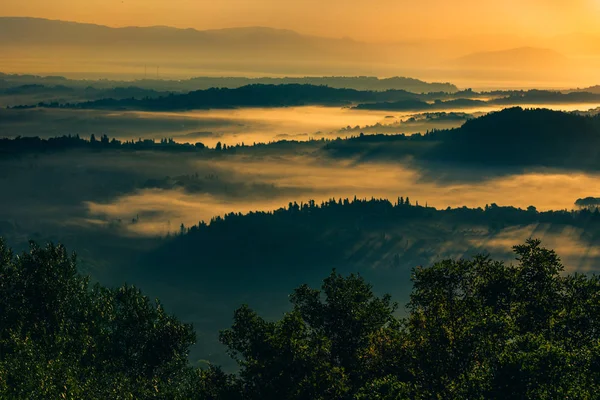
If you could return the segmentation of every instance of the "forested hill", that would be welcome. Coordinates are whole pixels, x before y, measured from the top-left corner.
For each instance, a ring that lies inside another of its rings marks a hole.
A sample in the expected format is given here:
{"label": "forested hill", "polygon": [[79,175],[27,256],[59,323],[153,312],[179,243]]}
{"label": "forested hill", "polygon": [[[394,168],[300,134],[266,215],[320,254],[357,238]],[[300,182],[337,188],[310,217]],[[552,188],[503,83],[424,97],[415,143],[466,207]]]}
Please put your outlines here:
{"label": "forested hill", "polygon": [[110,98],[80,103],[52,104],[41,104],[39,106],[54,107],[94,109],[110,109],[121,108],[159,111],[218,108],[251,107],[278,107],[312,105],[320,105],[341,106],[359,102],[408,100],[421,98],[422,96],[402,90],[372,91],[363,91],[305,84],[290,84],[278,85],[253,84],[233,89],[219,88],[193,91],[186,94],[173,94],[156,98],[144,98],[116,99]]}
{"label": "forested hill", "polygon": [[[594,210],[537,212],[533,207],[526,210],[492,205],[477,209],[462,208],[437,210],[420,201],[404,197],[392,202],[387,200],[335,199],[319,204],[312,201],[294,203],[273,212],[255,212],[247,214],[230,214],[190,227],[182,226],[180,233],[166,240],[162,246],[141,258],[138,267],[127,280],[138,282],[145,288],[152,288],[153,295],[170,299],[170,306],[179,311],[179,315],[194,323],[202,338],[196,350],[197,357],[209,359],[214,362],[227,363],[221,351],[214,351],[218,346],[214,332],[230,323],[227,309],[246,302],[270,318],[278,317],[287,307],[287,293],[301,283],[317,284],[325,271],[335,268],[341,273],[359,272],[382,291],[388,292],[401,302],[407,301],[410,290],[410,268],[419,265],[426,265],[445,257],[458,258],[492,250],[484,245],[503,233],[530,227],[532,232],[552,238],[552,233],[585,228],[582,247],[593,247],[600,232],[600,213]],[[599,260],[591,254],[576,261],[593,264]]]}
{"label": "forested hill", "polygon": [[600,167],[600,116],[586,116],[545,109],[524,109],[516,107],[467,121],[461,128],[436,132],[430,138],[441,142],[428,157],[436,160],[499,166],[530,165],[584,169],[596,169]]}
{"label": "forested hill", "polygon": [[[252,212],[246,215],[231,213],[191,227],[182,227],[181,234],[168,241],[165,246],[149,256],[145,264],[145,273],[151,275],[148,265],[171,265],[167,280],[179,276],[196,276],[209,283],[214,279],[229,279],[232,273],[243,279],[229,284],[236,286],[252,282],[285,280],[293,277],[299,267],[306,276],[307,268],[314,268],[316,272],[323,266],[379,266],[385,269],[400,265],[398,257],[420,259],[428,252],[425,245],[411,247],[421,240],[452,240],[453,231],[459,227],[478,227],[490,232],[497,232],[508,227],[542,224],[585,227],[589,232],[600,230],[600,213],[596,210],[538,212],[533,206],[526,210],[510,207],[500,207],[495,204],[477,209],[462,208],[438,210],[416,201],[400,197],[394,203],[384,199],[332,199],[317,205],[313,200],[303,203],[290,203],[288,207],[270,212]],[[178,254],[177,261],[170,260],[170,254]],[[415,232],[409,231],[411,226],[421,226]],[[201,253],[202,264],[197,262]],[[411,244],[407,249],[407,239]]]}
{"label": "forested hill", "polygon": [[428,169],[430,162],[455,164],[459,166],[500,167],[549,167],[589,171],[600,170],[600,116],[541,109],[526,109],[515,107],[467,120],[460,128],[431,131],[423,135],[362,135],[344,140],[338,140],[325,144],[325,150],[333,156],[358,158],[367,161],[386,161],[401,160],[407,155],[411,155],[421,168]]}

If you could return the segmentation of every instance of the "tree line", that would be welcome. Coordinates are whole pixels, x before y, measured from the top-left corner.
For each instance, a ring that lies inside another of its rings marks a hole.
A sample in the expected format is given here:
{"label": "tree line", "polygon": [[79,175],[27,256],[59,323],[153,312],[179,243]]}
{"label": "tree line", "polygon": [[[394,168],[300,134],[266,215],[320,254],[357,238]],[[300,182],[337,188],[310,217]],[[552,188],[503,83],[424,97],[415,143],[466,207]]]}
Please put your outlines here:
{"label": "tree line", "polygon": [[293,224],[294,220],[305,221],[319,226],[331,224],[356,227],[383,224],[392,225],[407,219],[432,219],[447,223],[484,224],[500,229],[505,226],[520,225],[527,225],[535,223],[559,224],[591,227],[590,224],[600,223],[600,211],[597,205],[589,206],[574,210],[556,210],[538,211],[534,205],[524,209],[512,206],[500,206],[495,203],[487,204],[483,207],[470,208],[465,206],[453,208],[438,209],[400,195],[395,201],[383,198],[334,198],[318,203],[313,200],[305,202],[291,202],[286,206],[273,211],[257,211],[245,213],[231,213],[214,217],[207,223],[203,221],[187,229],[190,234],[211,229],[213,235],[216,229],[228,230],[235,224],[248,224],[255,220],[260,224],[270,224],[274,223]]}
{"label": "tree line", "polygon": [[266,320],[245,305],[234,311],[232,327],[221,332],[219,337],[239,366],[237,373],[228,373],[214,365],[200,370],[187,361],[188,349],[195,340],[194,329],[166,312],[158,302],[152,302],[137,289],[128,285],[113,289],[92,284],[77,272],[77,260],[62,245],[41,247],[32,242],[29,251],[16,256],[0,239],[0,397],[20,399],[75,398],[104,399],[353,399],[528,399],[595,398],[600,386],[600,281],[599,277],[565,273],[559,257],[535,239],[514,247],[516,264],[495,261],[484,255],[468,260],[445,260],[428,267],[417,267],[412,270],[413,289],[405,318],[397,316],[398,305],[388,295],[376,296],[372,288],[360,275],[343,276],[333,271],[317,289],[302,285],[290,294],[290,309],[279,320]]}

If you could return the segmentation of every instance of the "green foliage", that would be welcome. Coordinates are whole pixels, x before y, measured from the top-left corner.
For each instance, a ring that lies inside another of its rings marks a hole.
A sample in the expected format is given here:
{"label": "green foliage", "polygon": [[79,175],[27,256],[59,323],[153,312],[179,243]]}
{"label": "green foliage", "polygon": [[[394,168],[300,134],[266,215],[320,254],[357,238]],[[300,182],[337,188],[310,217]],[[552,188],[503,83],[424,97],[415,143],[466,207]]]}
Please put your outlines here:
{"label": "green foliage", "polygon": [[523,399],[596,398],[600,381],[598,312],[600,282],[598,278],[579,275],[562,276],[563,266],[554,251],[542,248],[538,240],[528,240],[525,244],[514,247],[518,263],[510,266],[481,255],[471,260],[446,260],[427,268],[416,268],[413,272],[414,287],[406,319],[394,317],[395,306],[388,297],[376,297],[362,278],[352,275],[345,278],[334,273],[325,280],[321,291],[300,286],[290,297],[294,309],[277,322],[266,322],[246,306],[236,312],[233,327],[222,333],[222,339],[240,365],[239,383],[245,398],[285,399]]}
{"label": "green foliage", "polygon": [[33,243],[29,252],[15,257],[0,240],[0,397],[23,399],[66,398],[242,400],[267,399],[346,399],[350,400],[443,399],[594,399],[600,391],[600,278],[593,276],[565,275],[559,257],[535,240],[514,247],[517,263],[511,266],[480,255],[470,260],[446,260],[427,268],[413,269],[414,287],[406,318],[396,317],[397,306],[389,296],[378,297],[360,275],[342,276],[333,271],[319,290],[301,285],[290,297],[292,308],[278,321],[267,321],[245,305],[235,311],[232,327],[220,333],[220,339],[240,366],[237,375],[228,374],[216,366],[200,369],[189,367],[187,353],[195,338],[191,326],[182,324],[131,286],[112,289],[89,285],[88,280],[77,273],[75,256],[69,256],[63,247],[50,245],[41,249]]}
{"label": "green foliage", "polygon": [[191,326],[183,324],[165,312],[159,303],[152,303],[135,288],[126,286],[116,289],[109,289],[98,286],[90,287],[88,280],[77,273],[75,256],[69,256],[64,247],[51,245],[41,248],[32,243],[29,252],[15,257],[0,240],[0,397],[31,399],[64,398],[124,398],[174,398],[182,386],[181,378],[186,376],[188,347],[196,340]]}
{"label": "green foliage", "polygon": [[378,378],[364,386],[355,397],[356,400],[401,400],[416,399],[414,389],[412,389],[408,383],[400,381],[396,376],[389,375],[382,378]]}

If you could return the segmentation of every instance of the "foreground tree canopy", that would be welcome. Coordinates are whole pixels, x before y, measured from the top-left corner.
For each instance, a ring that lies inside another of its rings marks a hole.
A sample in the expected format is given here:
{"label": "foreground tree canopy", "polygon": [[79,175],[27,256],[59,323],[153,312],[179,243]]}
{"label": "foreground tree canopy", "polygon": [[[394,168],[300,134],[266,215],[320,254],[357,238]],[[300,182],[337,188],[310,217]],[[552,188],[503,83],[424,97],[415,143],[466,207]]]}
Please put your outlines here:
{"label": "foreground tree canopy", "polygon": [[16,256],[0,240],[0,398],[35,399],[135,399],[497,399],[595,399],[600,389],[600,281],[596,276],[565,275],[559,257],[534,239],[514,248],[518,262],[511,266],[480,255],[470,260],[448,260],[412,271],[414,286],[406,318],[397,317],[397,306],[389,296],[378,297],[360,276],[341,276],[334,272],[325,279],[320,290],[302,286],[291,294],[292,309],[278,321],[266,321],[245,305],[235,311],[233,325],[219,336],[239,365],[237,374],[227,374],[218,368],[198,369],[188,364],[187,352],[196,339],[192,327],[165,313],[159,302],[153,303],[132,286],[110,289],[94,285],[77,273],[76,260],[61,246],[48,245],[43,249],[32,243],[29,252]]}

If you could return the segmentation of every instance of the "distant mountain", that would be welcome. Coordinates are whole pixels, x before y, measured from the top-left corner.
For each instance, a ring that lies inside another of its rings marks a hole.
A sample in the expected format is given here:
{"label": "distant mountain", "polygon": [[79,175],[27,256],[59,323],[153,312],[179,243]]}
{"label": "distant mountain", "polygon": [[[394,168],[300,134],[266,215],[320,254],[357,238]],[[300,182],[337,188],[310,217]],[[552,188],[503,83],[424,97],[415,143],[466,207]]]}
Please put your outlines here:
{"label": "distant mountain", "polygon": [[190,79],[188,82],[197,89],[207,89],[213,87],[223,87],[234,88],[252,84],[299,84],[322,85],[340,89],[371,90],[381,91],[390,90],[402,90],[414,93],[429,93],[436,92],[455,93],[459,90],[456,86],[450,83],[426,82],[414,78],[400,77],[381,78],[366,76],[329,76],[324,77],[293,77],[273,78],[269,77],[263,78],[243,78],[227,77],[223,78],[201,77]]}
{"label": "distant mountain", "polygon": [[[0,17],[0,51],[3,71],[73,76],[98,79],[111,76],[119,79],[166,78],[184,79],[196,76],[393,76],[417,76],[428,80],[455,81],[469,87],[473,81],[500,81],[521,82],[528,88],[539,82],[556,86],[559,81],[568,86],[590,84],[600,63],[593,38],[581,37],[582,50],[568,51],[568,44],[579,36],[557,38],[556,47],[552,41],[512,37],[452,37],[436,40],[415,39],[391,43],[366,43],[347,38],[327,38],[302,34],[294,31],[261,27],[247,27],[212,30],[182,29],[162,26],[113,28],[105,26],[25,17]],[[574,59],[573,63],[563,53]]]}
{"label": "distant mountain", "polygon": [[570,61],[567,57],[553,50],[540,48],[528,47],[522,47],[507,50],[486,52],[478,52],[461,57],[456,60],[456,64],[468,68],[501,69],[535,69],[539,68],[543,69],[554,68],[558,67],[563,68],[568,66]]}
{"label": "distant mountain", "polygon": [[322,64],[348,62],[364,62],[375,59],[379,62],[385,62],[390,59],[379,47],[345,38],[337,39],[303,35],[292,31],[261,27],[252,27],[210,30],[181,29],[161,26],[112,28],[98,25],[23,17],[1,17],[0,22],[0,50],[9,55],[11,50],[29,51],[35,57],[46,57],[48,62],[60,57],[64,63],[109,61],[118,65],[143,71],[146,62],[152,65],[151,74],[160,73],[154,66],[166,66],[170,69],[195,67],[210,68],[217,70],[243,68],[254,62],[254,70],[268,70],[268,66],[275,63],[293,70],[317,61]]}
{"label": "distant mountain", "polygon": [[[213,88],[237,88],[251,84],[300,84],[323,85],[340,89],[373,90],[381,91],[390,90],[403,90],[414,93],[429,93],[436,92],[455,93],[459,90],[455,85],[448,83],[425,82],[414,78],[402,77],[379,78],[371,76],[276,77],[249,78],[245,77],[198,77],[180,80],[157,80],[149,79],[132,81],[106,80],[80,80],[68,79],[58,76],[45,76],[5,74],[0,72],[0,89],[7,88],[17,88],[25,85],[48,86],[67,86],[71,88],[96,89],[114,89],[114,88],[135,86],[142,89],[153,90],[186,92]],[[474,95],[470,92],[465,94]]]}
{"label": "distant mountain", "polygon": [[267,43],[271,45],[282,44],[292,44],[310,43],[316,40],[322,41],[335,40],[301,35],[293,31],[262,27],[248,27],[200,31],[193,29],[184,29],[162,26],[140,27],[128,27],[116,28],[93,24],[25,17],[0,17],[0,34],[4,39],[4,44],[35,45],[55,45],[112,46],[116,47],[136,45],[160,47],[166,45],[184,46],[191,45],[216,46],[225,44],[234,45],[241,45],[251,41],[259,41],[263,44]]}

